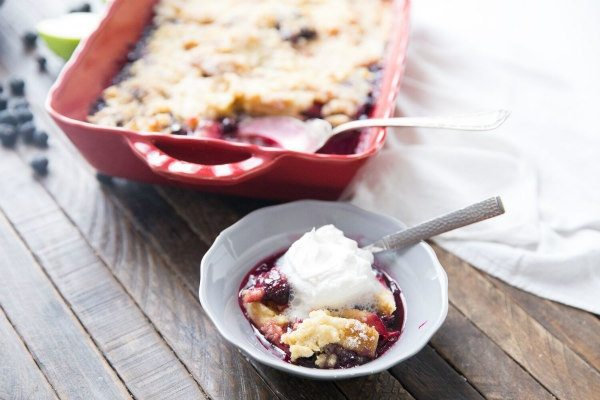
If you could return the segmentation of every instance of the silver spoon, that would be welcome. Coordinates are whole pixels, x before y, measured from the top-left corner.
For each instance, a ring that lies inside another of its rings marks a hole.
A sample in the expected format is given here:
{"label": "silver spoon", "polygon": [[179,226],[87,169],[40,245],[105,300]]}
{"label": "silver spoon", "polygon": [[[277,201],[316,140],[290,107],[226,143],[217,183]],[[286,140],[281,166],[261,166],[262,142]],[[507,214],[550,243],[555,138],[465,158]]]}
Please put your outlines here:
{"label": "silver spoon", "polygon": [[433,219],[428,221],[387,236],[363,248],[374,253],[391,250],[399,250],[415,244],[421,241],[446,232],[478,222],[503,214],[505,211],[500,197],[497,196],[471,205],[467,207]]}
{"label": "silver spoon", "polygon": [[346,131],[372,127],[416,127],[474,131],[482,131],[496,129],[508,118],[509,112],[505,110],[497,110],[463,115],[439,117],[405,117],[357,120],[342,124],[334,128],[328,121],[321,119],[314,119],[303,121],[296,118],[283,116],[277,117],[270,117],[254,118],[243,121],[237,134],[241,137],[258,137],[272,141],[286,149],[311,153],[317,152],[324,144],[334,136]]}

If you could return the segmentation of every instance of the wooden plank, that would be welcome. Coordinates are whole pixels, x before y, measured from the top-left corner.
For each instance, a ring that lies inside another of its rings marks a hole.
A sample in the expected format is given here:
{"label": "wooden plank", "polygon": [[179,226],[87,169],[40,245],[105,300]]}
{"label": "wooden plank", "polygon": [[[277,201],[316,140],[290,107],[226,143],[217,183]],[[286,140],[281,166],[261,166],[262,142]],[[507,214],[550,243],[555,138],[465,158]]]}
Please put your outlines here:
{"label": "wooden plank", "polygon": [[16,154],[4,153],[0,159],[0,174],[11,177],[0,192],[0,207],[29,247],[77,316],[134,396],[141,399],[173,399],[206,398],[201,389],[127,293],[97,256],[44,189],[32,180],[30,174],[20,173],[25,167]]}
{"label": "wooden plank", "polygon": [[59,396],[71,399],[123,399],[131,398],[125,387],[98,351],[94,344],[59,295],[13,230],[4,216],[0,215],[0,258],[0,268],[2,272],[2,285],[0,285],[0,304],[16,330],[26,343],[32,355]]}
{"label": "wooden plank", "polygon": [[483,399],[483,396],[479,393],[468,383],[466,378],[457,374],[435,351],[432,347],[427,346],[415,356],[389,370],[416,399],[436,399],[440,400],[447,399]]}
{"label": "wooden plank", "polygon": [[432,339],[431,344],[440,354],[458,370],[467,377],[470,383],[487,399],[550,399],[555,398],[527,372],[486,336],[451,304],[446,322]]}
{"label": "wooden plank", "polygon": [[600,320],[594,315],[588,312],[542,298],[509,285],[491,276],[486,276],[492,284],[510,296],[514,301],[558,339],[567,345],[597,370],[600,370]]}
{"label": "wooden plank", "polygon": [[495,342],[509,355],[521,365],[554,395],[560,398],[595,398],[600,392],[600,374],[582,359],[578,355],[549,332],[504,292],[495,287],[484,275],[465,262],[447,252],[435,247],[437,253],[448,274],[449,281],[458,283],[449,287],[450,301],[483,332]]}
{"label": "wooden plank", "polygon": [[42,400],[57,399],[56,395],[43,374],[35,362],[18,335],[11,325],[3,311],[0,308],[0,359],[3,361],[0,364],[0,399],[38,399]]}
{"label": "wooden plank", "polygon": [[[192,295],[172,273],[162,257],[153,250],[103,192],[82,160],[76,160],[57,140],[46,152],[52,160],[51,173],[40,181],[71,220],[78,228],[99,257],[111,270],[169,345],[209,396],[213,398],[272,398],[273,394],[256,372],[238,352],[223,341],[202,310],[196,297]],[[26,160],[36,151],[22,146],[17,152]],[[26,168],[20,173],[29,174]]]}
{"label": "wooden plank", "polygon": [[364,400],[371,399],[385,399],[412,400],[415,398],[389,373],[385,372],[365,377],[339,381],[337,384],[347,397]]}

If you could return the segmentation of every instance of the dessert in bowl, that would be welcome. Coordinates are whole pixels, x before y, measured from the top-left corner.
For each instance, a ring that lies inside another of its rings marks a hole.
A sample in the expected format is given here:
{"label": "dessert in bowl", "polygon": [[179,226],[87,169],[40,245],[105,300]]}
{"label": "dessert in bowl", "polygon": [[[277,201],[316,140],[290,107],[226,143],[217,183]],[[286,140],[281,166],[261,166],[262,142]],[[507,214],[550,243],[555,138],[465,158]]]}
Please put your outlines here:
{"label": "dessert in bowl", "polygon": [[[221,334],[248,355],[263,363],[290,373],[317,379],[337,379],[370,374],[386,369],[414,354],[424,346],[443,321],[447,312],[447,278],[432,250],[425,244],[419,244],[403,251],[378,254],[374,257],[358,247],[352,238],[364,245],[402,228],[402,224],[394,219],[368,212],[348,204],[313,201],[299,201],[255,211],[221,233],[202,261],[200,293],[201,303]],[[323,262],[334,266],[326,271],[318,271]]]}

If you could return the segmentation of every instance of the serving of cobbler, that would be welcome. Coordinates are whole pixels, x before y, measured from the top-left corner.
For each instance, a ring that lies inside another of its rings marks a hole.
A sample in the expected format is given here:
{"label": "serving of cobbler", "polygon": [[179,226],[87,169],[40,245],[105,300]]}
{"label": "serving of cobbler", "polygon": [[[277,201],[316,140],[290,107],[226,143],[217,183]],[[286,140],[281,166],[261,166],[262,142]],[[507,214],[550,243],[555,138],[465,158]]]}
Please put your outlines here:
{"label": "serving of cobbler", "polygon": [[161,0],[156,4],[154,19],[128,54],[124,67],[91,109],[87,120],[95,124],[119,127],[140,131],[241,140],[236,134],[239,124],[246,119],[264,116],[288,116],[301,119],[322,118],[335,125],[370,115],[373,108],[381,66],[393,14],[391,0],[219,0]]}
{"label": "serving of cobbler", "polygon": [[251,270],[242,283],[239,294],[239,302],[244,314],[252,324],[256,334],[265,346],[286,361],[306,367],[330,369],[356,367],[379,357],[399,339],[404,321],[404,309],[401,292],[397,283],[372,263],[372,255],[358,248],[356,242],[343,236],[342,232],[329,225],[307,233],[286,251],[278,253],[261,262]]}

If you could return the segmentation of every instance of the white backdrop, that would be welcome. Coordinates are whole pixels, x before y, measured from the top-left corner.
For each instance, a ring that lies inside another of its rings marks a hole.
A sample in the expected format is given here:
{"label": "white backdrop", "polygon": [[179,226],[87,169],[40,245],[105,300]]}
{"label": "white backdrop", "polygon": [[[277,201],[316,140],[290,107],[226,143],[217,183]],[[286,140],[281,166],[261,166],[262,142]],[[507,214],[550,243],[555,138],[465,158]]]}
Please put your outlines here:
{"label": "white backdrop", "polygon": [[507,211],[504,216],[448,234],[437,243],[478,267],[516,286],[542,296],[600,314],[600,1],[516,0],[491,1],[465,0],[413,0],[411,16],[411,33],[406,74],[398,103],[399,114],[410,116],[442,115],[501,108],[509,109],[513,114],[502,127],[492,133],[461,133],[413,129],[390,132],[385,150],[362,171],[355,183],[353,202],[365,208],[390,214],[410,225],[497,194],[503,197]]}

